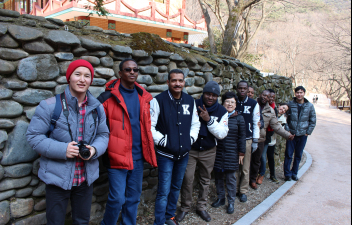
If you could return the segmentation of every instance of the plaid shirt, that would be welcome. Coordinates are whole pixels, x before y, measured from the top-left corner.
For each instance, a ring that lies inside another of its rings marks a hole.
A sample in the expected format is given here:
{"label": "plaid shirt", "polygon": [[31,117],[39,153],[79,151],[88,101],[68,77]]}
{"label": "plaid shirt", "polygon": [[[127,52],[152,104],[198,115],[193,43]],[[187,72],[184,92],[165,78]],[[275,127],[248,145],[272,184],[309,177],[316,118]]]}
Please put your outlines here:
{"label": "plaid shirt", "polygon": [[[78,156],[77,158],[76,156],[75,170],[73,182],[73,186],[79,186],[86,180],[85,176],[85,172],[84,168],[85,164],[84,160],[83,160]],[[86,113],[87,101],[87,95],[81,106],[80,108],[79,106],[79,127],[78,142],[83,140],[84,119]]]}

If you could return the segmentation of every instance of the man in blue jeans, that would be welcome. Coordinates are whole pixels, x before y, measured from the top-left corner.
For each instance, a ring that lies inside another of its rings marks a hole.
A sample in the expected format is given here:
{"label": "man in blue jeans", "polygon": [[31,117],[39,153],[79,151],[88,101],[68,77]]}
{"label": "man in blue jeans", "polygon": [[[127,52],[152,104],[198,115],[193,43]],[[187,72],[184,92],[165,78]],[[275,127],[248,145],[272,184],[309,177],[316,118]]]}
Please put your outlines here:
{"label": "man in blue jeans", "polygon": [[[293,141],[288,140],[286,146],[285,159],[284,164],[284,168],[285,180],[288,181],[294,180],[297,181],[298,179],[297,175],[304,148],[305,148],[307,142],[308,136],[312,134],[315,128],[316,124],[316,114],[315,109],[313,104],[308,101],[305,97],[306,89],[300,86],[295,89],[295,97],[293,101],[289,102],[289,107],[287,123],[285,129],[295,136]],[[295,156],[292,169],[291,170],[291,166],[293,158],[293,153]]]}
{"label": "man in blue jeans", "polygon": [[155,220],[154,225],[165,225],[163,224],[173,225],[178,224],[174,217],[175,215],[178,199],[189,158],[189,152],[193,143],[197,140],[200,127],[200,124],[194,99],[189,95],[183,92],[185,84],[185,77],[183,71],[178,69],[170,71],[167,83],[170,89],[155,97],[151,103],[151,107],[150,111],[151,117],[153,138],[156,146],[157,158],[159,169],[159,179],[158,188],[155,206]]}

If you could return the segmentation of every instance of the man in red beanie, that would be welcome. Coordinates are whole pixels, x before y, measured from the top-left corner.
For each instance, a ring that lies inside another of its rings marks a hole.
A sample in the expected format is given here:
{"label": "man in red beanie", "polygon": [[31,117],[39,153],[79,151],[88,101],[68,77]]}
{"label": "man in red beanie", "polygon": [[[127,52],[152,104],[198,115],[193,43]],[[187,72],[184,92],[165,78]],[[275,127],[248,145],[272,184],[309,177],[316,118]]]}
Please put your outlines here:
{"label": "man in red beanie", "polygon": [[[46,216],[48,225],[63,225],[65,221],[66,210],[69,200],[71,200],[72,214],[73,224],[88,224],[90,219],[90,214],[93,189],[93,183],[99,176],[99,164],[98,157],[102,155],[106,150],[109,139],[109,132],[106,122],[106,118],[103,107],[98,100],[91,95],[88,89],[92,82],[94,74],[94,70],[91,64],[84,60],[78,60],[71,63],[68,68],[66,76],[68,84],[69,84],[64,93],[55,97],[42,101],[37,108],[27,131],[27,140],[31,147],[41,155],[39,174],[40,179],[46,183]],[[88,149],[82,156],[79,146],[84,146]],[[54,119],[54,114],[59,117]],[[53,119],[57,121],[52,124]]]}

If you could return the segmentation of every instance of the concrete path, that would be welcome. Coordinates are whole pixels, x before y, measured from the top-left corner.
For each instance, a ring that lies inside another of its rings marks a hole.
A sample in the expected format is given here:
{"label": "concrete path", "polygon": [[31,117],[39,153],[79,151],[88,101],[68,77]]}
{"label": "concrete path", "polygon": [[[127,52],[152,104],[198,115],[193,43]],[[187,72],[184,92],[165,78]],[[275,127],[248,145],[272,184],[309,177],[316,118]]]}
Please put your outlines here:
{"label": "concrete path", "polygon": [[308,224],[351,224],[351,115],[337,110],[331,109],[326,105],[317,105],[316,108],[318,117],[318,121],[316,129],[314,133],[309,139],[306,149],[312,156],[313,160],[313,164],[311,168],[301,179],[274,207],[254,224],[266,225],[269,224],[273,225],[280,224],[291,225]]}

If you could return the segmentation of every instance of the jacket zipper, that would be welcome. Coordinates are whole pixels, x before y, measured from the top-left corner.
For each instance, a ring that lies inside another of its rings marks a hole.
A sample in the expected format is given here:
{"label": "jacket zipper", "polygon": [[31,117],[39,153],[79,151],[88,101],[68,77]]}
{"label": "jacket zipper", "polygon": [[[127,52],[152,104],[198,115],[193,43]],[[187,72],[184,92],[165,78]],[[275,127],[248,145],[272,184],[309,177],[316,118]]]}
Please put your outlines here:
{"label": "jacket zipper", "polygon": [[123,131],[125,127],[125,121],[124,114],[124,110],[122,110],[123,118]]}

